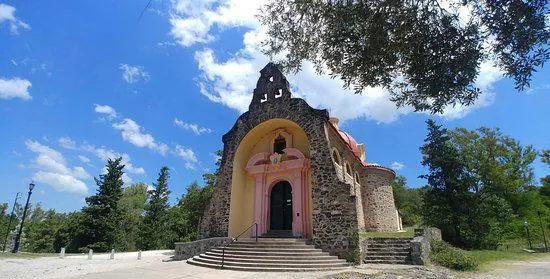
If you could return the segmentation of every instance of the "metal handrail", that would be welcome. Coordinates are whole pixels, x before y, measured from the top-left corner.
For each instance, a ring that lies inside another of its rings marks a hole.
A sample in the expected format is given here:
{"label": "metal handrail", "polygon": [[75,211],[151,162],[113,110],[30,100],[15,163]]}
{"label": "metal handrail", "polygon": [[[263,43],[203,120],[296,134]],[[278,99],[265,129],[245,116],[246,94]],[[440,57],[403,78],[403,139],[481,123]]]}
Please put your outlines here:
{"label": "metal handrail", "polygon": [[226,244],[226,245],[222,247],[222,256],[221,269],[223,269],[224,265],[225,250],[228,246],[237,241],[240,236],[241,236],[247,231],[254,226],[255,226],[255,242],[259,241],[258,240],[258,224],[256,223],[254,223],[252,224],[241,232],[240,234],[230,240],[230,242]]}

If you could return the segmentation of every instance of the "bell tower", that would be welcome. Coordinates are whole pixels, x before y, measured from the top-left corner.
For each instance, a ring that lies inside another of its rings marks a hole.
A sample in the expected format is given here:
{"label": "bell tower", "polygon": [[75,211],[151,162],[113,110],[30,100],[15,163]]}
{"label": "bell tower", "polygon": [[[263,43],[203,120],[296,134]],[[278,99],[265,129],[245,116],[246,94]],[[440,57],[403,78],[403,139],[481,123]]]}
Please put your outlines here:
{"label": "bell tower", "polygon": [[261,75],[254,90],[252,101],[249,107],[249,110],[253,110],[259,108],[263,103],[270,102],[275,102],[286,101],[291,98],[291,94],[289,88],[289,84],[285,77],[277,67],[274,63],[270,62],[260,71]]}

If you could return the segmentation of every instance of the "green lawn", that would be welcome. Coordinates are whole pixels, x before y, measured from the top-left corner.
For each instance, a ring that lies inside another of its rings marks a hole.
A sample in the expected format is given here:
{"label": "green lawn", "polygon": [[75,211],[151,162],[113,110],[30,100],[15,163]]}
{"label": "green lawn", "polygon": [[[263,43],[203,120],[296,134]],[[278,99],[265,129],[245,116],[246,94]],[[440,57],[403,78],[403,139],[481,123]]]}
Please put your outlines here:
{"label": "green lawn", "polygon": [[524,261],[534,259],[547,257],[550,258],[550,254],[546,253],[529,253],[521,251],[506,251],[484,250],[473,250],[468,252],[469,254],[476,258],[480,266],[480,270],[485,270],[490,269],[496,264],[502,261]]}
{"label": "green lawn", "polygon": [[18,258],[25,259],[30,259],[42,257],[50,257],[59,256],[59,254],[49,253],[34,253],[20,252],[15,254],[11,253],[0,253],[0,259]]}
{"label": "green lawn", "polygon": [[414,229],[418,227],[404,227],[405,232],[367,232],[362,234],[363,237],[370,238],[410,238],[414,237]]}

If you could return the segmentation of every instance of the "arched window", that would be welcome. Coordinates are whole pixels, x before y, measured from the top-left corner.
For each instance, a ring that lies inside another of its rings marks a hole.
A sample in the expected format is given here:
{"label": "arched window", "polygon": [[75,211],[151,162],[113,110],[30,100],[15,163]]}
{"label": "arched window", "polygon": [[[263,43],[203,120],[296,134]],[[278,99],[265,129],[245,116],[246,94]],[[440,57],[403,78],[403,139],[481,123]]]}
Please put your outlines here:
{"label": "arched window", "polygon": [[355,182],[359,184],[360,182],[359,177],[357,172],[356,171],[354,175],[355,181]]}
{"label": "arched window", "polygon": [[283,151],[286,147],[286,139],[281,135],[279,135],[276,139],[275,137],[273,148],[274,152],[279,154],[283,154],[285,152]]}
{"label": "arched window", "polygon": [[339,155],[337,150],[335,149],[334,148],[332,153],[334,162],[339,166],[341,166],[341,164],[340,155]]}
{"label": "arched window", "polygon": [[352,176],[352,173],[351,168],[349,163],[346,163],[346,173],[351,176]]}

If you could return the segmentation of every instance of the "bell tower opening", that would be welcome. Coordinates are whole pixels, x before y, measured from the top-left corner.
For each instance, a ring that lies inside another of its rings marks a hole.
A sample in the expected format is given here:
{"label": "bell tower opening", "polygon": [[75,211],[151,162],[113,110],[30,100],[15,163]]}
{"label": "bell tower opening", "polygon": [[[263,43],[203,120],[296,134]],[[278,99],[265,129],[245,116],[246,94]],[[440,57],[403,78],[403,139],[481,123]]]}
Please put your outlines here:
{"label": "bell tower opening", "polygon": [[286,139],[281,135],[279,135],[276,139],[275,137],[273,149],[275,153],[282,154],[285,152],[283,150],[287,147],[286,144]]}

